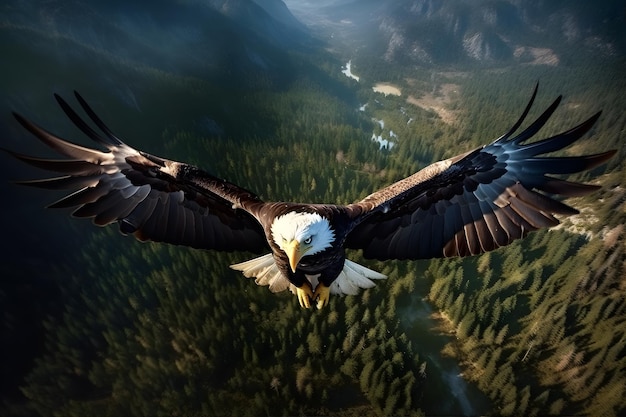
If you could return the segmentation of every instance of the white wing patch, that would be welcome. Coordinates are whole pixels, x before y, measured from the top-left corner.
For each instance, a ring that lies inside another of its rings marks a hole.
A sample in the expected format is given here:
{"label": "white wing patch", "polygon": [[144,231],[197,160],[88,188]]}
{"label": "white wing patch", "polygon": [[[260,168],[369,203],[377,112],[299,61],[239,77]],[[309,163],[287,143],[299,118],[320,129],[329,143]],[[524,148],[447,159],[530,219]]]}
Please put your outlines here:
{"label": "white wing patch", "polygon": [[291,284],[286,277],[285,278],[276,265],[272,253],[240,263],[231,265],[230,268],[236,270],[241,271],[245,277],[250,278],[255,277],[255,283],[258,285],[269,286],[270,291],[275,292],[285,291]]}
{"label": "white wing patch", "polygon": [[[255,277],[255,283],[258,285],[269,286],[270,291],[275,292],[279,292],[288,289],[295,294],[296,288],[280,271],[276,265],[272,254],[267,254],[260,257],[256,258],[240,263],[231,265],[230,268],[241,271],[245,277],[250,278]],[[379,273],[354,262],[346,259],[342,271],[330,287],[331,294],[346,295],[357,295],[360,289],[364,289],[371,288],[375,286],[374,280],[387,279],[386,275]],[[311,284],[312,288],[317,287],[319,274],[306,276]]]}
{"label": "white wing patch", "polygon": [[371,280],[387,279],[386,275],[379,273],[347,259],[346,258],[342,272],[338,277],[331,285],[330,289],[331,293],[336,294],[357,295],[360,289],[365,289],[374,287],[376,284]]}

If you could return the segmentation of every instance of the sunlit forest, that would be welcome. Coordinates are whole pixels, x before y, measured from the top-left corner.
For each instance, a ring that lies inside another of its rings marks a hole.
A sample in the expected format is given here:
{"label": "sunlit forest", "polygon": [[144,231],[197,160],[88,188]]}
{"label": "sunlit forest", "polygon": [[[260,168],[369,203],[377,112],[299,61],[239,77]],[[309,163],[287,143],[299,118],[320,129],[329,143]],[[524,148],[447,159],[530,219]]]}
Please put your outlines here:
{"label": "sunlit forest", "polygon": [[[457,414],[618,416],[626,412],[626,183],[625,148],[626,110],[624,61],[587,59],[561,67],[522,66],[493,69],[386,68],[381,64],[353,61],[362,79],[359,83],[341,73],[342,62],[323,52],[311,58],[293,51],[288,87],[271,77],[248,73],[246,92],[200,79],[109,60],[97,63],[145,86],[144,101],[152,104],[145,112],[130,112],[110,99],[93,97],[93,107],[119,136],[132,146],[168,158],[189,162],[258,193],[265,200],[350,203],[441,158],[453,156],[495,139],[516,121],[538,80],[541,88],[531,116],[537,116],[561,92],[566,99],[540,134],[543,138],[570,128],[602,109],[602,116],[590,134],[566,152],[577,154],[619,149],[609,164],[573,178],[602,185],[601,192],[568,201],[582,212],[553,230],[537,232],[509,247],[468,259],[380,262],[363,259],[358,251],[348,257],[390,277],[356,296],[333,297],[325,310],[303,310],[289,292],[274,294],[227,267],[250,257],[244,253],[216,253],[168,245],[137,242],[111,227],[99,228],[67,217],[68,213],[31,207],[25,213],[39,218],[35,224],[50,223],[50,229],[29,232],[48,245],[74,250],[26,256],[42,264],[11,260],[0,294],[6,339],[33,343],[25,348],[35,358],[15,370],[12,357],[22,350],[10,342],[2,360],[16,388],[0,402],[0,414],[15,416],[107,416],[410,415]],[[454,85],[443,106],[454,116],[445,121],[437,111],[407,102],[407,97],[441,96]],[[11,185],[8,190],[18,196],[22,205],[51,202],[61,195],[40,194]],[[70,129],[50,96],[43,119],[55,119],[55,130]],[[403,90],[400,97],[375,93],[370,87],[377,81],[393,82]],[[80,75],[76,88],[84,87],[87,100],[98,91]],[[391,149],[371,140],[373,132],[395,142]],[[35,178],[40,172],[21,169],[20,174]],[[455,364],[452,371],[441,368],[445,361]],[[145,123],[170,118],[171,123]],[[24,137],[17,145],[29,149]]]}

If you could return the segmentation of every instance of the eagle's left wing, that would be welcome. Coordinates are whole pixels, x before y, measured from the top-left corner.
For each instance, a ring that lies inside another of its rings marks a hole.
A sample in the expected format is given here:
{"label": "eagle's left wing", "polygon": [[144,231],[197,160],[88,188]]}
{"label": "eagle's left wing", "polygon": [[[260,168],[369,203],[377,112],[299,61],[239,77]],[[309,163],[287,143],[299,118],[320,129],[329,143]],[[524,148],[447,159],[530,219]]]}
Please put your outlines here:
{"label": "eagle's left wing", "polygon": [[348,207],[355,213],[359,213],[361,221],[348,236],[346,247],[363,249],[365,257],[379,259],[423,259],[441,257],[476,255],[508,244],[539,228],[555,226],[559,223],[553,214],[576,214],[577,210],[549,196],[553,194],[567,197],[587,194],[599,188],[593,185],[570,182],[552,177],[547,174],[569,174],[590,169],[608,160],[616,151],[610,151],[594,155],[570,157],[537,157],[539,155],[559,150],[573,143],[589,130],[599,117],[599,113],[572,129],[547,139],[525,144],[546,122],[559,104],[561,97],[557,98],[543,114],[525,130],[513,137],[527,115],[537,93],[537,88],[521,117],[508,132],[489,145],[449,159],[435,163],[412,175],[372,194],[361,201]]}
{"label": "eagle's left wing", "polygon": [[124,234],[132,234],[140,240],[150,240],[207,249],[226,251],[238,250],[256,252],[269,251],[263,228],[255,217],[243,208],[263,204],[256,195],[234,184],[221,180],[194,166],[151,155],[128,146],[115,136],[80,96],[75,95],[85,112],[100,131],[93,130],[60,96],[55,96],[63,110],[79,129],[107,151],[89,148],[61,139],[15,113],[17,121],[52,149],[70,159],[55,159],[39,158],[7,151],[19,159],[40,168],[59,173],[58,177],[18,182],[27,185],[50,189],[67,189],[75,191],[50,205],[55,208],[74,207],[73,216],[92,218],[94,223],[102,226],[117,222]]}

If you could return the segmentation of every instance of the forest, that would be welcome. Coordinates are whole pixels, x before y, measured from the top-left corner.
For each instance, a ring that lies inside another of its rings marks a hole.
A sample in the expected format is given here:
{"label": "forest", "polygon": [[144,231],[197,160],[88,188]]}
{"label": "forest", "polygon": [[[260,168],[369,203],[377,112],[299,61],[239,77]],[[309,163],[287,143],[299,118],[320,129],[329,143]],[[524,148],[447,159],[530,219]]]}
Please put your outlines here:
{"label": "forest", "polygon": [[[223,127],[216,133],[196,124],[184,129],[169,127],[150,141],[149,136],[126,138],[124,130],[139,131],[139,126],[115,123],[115,110],[108,110],[109,125],[133,147],[200,166],[210,172],[255,191],[268,200],[350,203],[441,158],[449,157],[495,139],[515,122],[539,79],[540,95],[530,117],[538,115],[559,93],[566,93],[566,101],[541,133],[543,137],[565,130],[602,108],[604,113],[590,135],[569,151],[578,154],[615,148],[620,152],[608,165],[574,178],[602,184],[602,190],[588,197],[569,200],[581,213],[554,230],[537,232],[507,248],[477,257],[413,262],[374,262],[350,252],[349,257],[389,276],[388,280],[356,296],[333,297],[325,310],[302,310],[291,293],[273,294],[227,267],[250,255],[217,253],[152,243],[139,243],[118,233],[115,226],[102,229],[74,220],[66,238],[82,242],[74,253],[61,256],[44,278],[58,296],[41,324],[42,343],[36,359],[19,385],[19,394],[3,399],[2,414],[18,416],[217,415],[249,416],[264,415],[426,415],[436,410],[425,394],[436,370],[420,350],[420,335],[413,334],[405,315],[410,313],[414,294],[434,307],[432,332],[449,336],[442,354],[459,361],[463,378],[478,387],[490,404],[487,415],[572,415],[618,416],[626,411],[626,213],[624,132],[626,127],[626,80],[617,67],[591,61],[567,68],[514,67],[496,71],[474,69],[461,73],[395,69],[391,80],[383,67],[356,62],[363,82],[347,79],[330,60],[310,60],[310,68],[295,76],[288,89],[278,88],[269,80],[258,79],[259,88],[246,93],[245,104],[237,103],[238,118],[210,103],[204,110]],[[193,90],[185,104],[232,102],[229,93],[197,80],[140,70],[140,76],[160,85],[160,101],[176,100]],[[458,115],[454,123],[445,123],[433,112],[406,103],[408,93],[418,97],[447,82],[458,85],[458,96],[447,106]],[[381,118],[397,135],[397,146],[386,150],[369,139]],[[401,98],[373,93],[369,80],[396,82],[404,90]],[[68,214],[44,212],[51,222]]]}

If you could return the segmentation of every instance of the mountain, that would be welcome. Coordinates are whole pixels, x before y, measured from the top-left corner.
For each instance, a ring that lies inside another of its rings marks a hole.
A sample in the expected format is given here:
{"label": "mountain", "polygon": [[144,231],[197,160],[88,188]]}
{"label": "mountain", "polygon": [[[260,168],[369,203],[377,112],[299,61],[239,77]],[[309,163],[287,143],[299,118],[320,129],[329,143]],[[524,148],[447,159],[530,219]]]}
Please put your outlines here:
{"label": "mountain", "polygon": [[149,7],[136,2],[112,1],[40,1],[32,0],[0,5],[0,15],[6,23],[0,28],[1,36],[12,47],[28,50],[42,49],[54,60],[67,63],[83,58],[85,53],[94,54],[103,59],[128,65],[145,66],[161,71],[223,82],[237,78],[236,83],[245,82],[251,74],[272,75],[283,70],[287,50],[299,48],[310,39],[305,29],[293,16],[280,0],[263,1],[263,7],[251,0],[217,0],[204,2],[194,1],[157,0],[149,3]]}
{"label": "mountain", "polygon": [[289,0],[287,5],[310,24],[332,26],[335,31],[348,32],[347,39],[361,39],[355,47],[369,49],[375,55],[382,56],[389,62],[427,64],[475,63],[492,64],[517,62],[552,65],[558,65],[563,58],[586,51],[611,56],[626,53],[626,8],[620,0],[609,0],[593,3],[583,1],[499,0],[451,0],[447,1],[427,0],[404,1],[400,0],[370,1],[342,0],[323,2],[323,7],[314,7],[310,1]]}
{"label": "mountain", "polygon": [[260,7],[272,17],[287,27],[297,29],[302,31],[306,31],[306,26],[296,18],[282,0],[252,0],[256,5]]}
{"label": "mountain", "polygon": [[232,19],[240,25],[258,36],[286,46],[293,45],[295,41],[302,41],[307,31],[306,27],[294,17],[282,0],[211,0],[207,4],[213,9]]}

